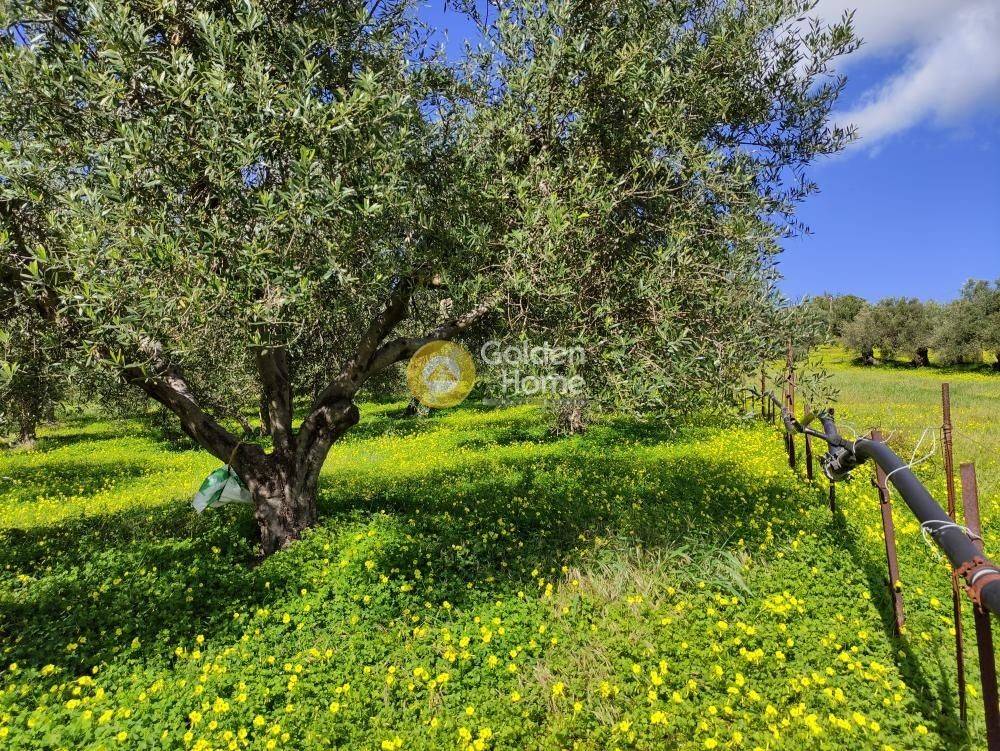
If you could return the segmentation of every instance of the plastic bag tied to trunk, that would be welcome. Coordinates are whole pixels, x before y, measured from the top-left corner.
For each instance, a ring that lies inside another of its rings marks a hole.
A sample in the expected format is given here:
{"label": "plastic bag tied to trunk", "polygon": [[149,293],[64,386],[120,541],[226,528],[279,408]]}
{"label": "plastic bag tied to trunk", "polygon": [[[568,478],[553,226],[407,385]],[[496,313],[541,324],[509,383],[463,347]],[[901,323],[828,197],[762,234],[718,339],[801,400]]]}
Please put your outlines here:
{"label": "plastic bag tied to trunk", "polygon": [[250,492],[233,469],[228,465],[214,470],[203,482],[192,502],[192,506],[198,513],[202,513],[206,508],[215,508],[232,503],[252,503]]}

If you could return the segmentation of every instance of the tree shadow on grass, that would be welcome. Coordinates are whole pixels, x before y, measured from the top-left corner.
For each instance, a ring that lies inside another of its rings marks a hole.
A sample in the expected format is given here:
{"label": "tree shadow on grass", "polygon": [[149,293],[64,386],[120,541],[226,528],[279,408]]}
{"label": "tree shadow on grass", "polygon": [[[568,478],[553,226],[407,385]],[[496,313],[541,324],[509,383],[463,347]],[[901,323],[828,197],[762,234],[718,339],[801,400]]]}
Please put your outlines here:
{"label": "tree shadow on grass", "polygon": [[91,417],[67,416],[54,423],[46,423],[40,426],[39,433],[35,445],[29,450],[17,446],[7,449],[0,441],[0,458],[25,457],[46,453],[53,450],[86,442],[98,443],[121,439],[121,424],[95,420]]}
{"label": "tree shadow on grass", "polygon": [[895,619],[889,587],[886,565],[884,561],[859,548],[842,510],[838,508],[830,523],[831,529],[843,548],[847,551],[856,568],[864,574],[869,591],[880,615],[885,636],[891,645],[893,658],[901,676],[917,698],[921,714],[927,723],[936,727],[938,734],[955,744],[954,748],[968,748],[971,742],[967,729],[962,726],[952,694],[952,686],[944,672],[940,659],[937,664],[939,676],[935,687],[930,678],[925,674],[918,655],[905,635],[897,636],[895,632]]}
{"label": "tree shadow on grass", "polygon": [[358,509],[405,519],[408,543],[383,558],[382,566],[403,571],[430,564],[448,572],[449,581],[439,582],[440,595],[454,604],[466,597],[468,583],[489,581],[492,588],[518,591],[537,578],[537,570],[561,567],[595,538],[623,537],[647,547],[671,544],[691,534],[716,540],[720,546],[738,534],[750,544],[759,542],[763,529],[734,529],[733,520],[753,518],[757,513],[778,514],[790,519],[800,510],[783,485],[748,487],[736,462],[704,456],[674,457],[667,464],[654,457],[641,458],[610,448],[615,435],[607,434],[609,444],[597,443],[590,450],[542,455],[526,459],[511,452],[506,455],[497,448],[518,446],[503,442],[509,435],[492,436],[490,447],[498,456],[482,467],[460,466],[394,479],[393,484],[375,495],[345,492],[328,482],[321,497],[323,513],[336,517]]}
{"label": "tree shadow on grass", "polygon": [[40,434],[32,451],[24,454],[35,453],[42,454],[68,446],[72,446],[84,443],[100,443],[119,439],[121,435],[112,432],[102,433],[90,433],[82,432],[61,432],[55,435]]}
{"label": "tree shadow on grass", "polygon": [[265,592],[249,563],[252,552],[241,536],[251,533],[252,520],[247,509],[226,509],[213,519],[195,517],[189,508],[170,506],[72,518],[53,525],[0,531],[0,568],[7,573],[0,588],[0,641],[7,645],[9,661],[39,667],[50,663],[79,673],[125,652],[163,654],[165,644],[189,638],[203,626],[210,627],[232,613],[230,606]]}
{"label": "tree shadow on grass", "polygon": [[[4,661],[39,666],[51,664],[78,672],[128,651],[135,657],[170,654],[168,645],[189,640],[197,633],[209,635],[231,630],[234,610],[260,608],[298,591],[296,572],[280,565],[280,555],[261,568],[253,568],[256,527],[249,508],[227,507],[196,516],[186,501],[166,505],[76,516],[48,524],[0,529],[0,635]],[[83,449],[74,458],[46,457],[41,461],[13,462],[2,471],[7,506],[32,503],[42,494],[48,498],[90,496],[124,481],[140,480],[157,468],[148,462],[89,458]],[[82,429],[61,437],[61,444],[85,446],[85,442],[121,437],[121,425],[102,431]],[[417,425],[406,436],[441,425]],[[138,435],[146,440],[155,437],[154,428]],[[323,524],[336,525],[340,519],[326,519]]]}
{"label": "tree shadow on grass", "polygon": [[918,366],[911,361],[901,360],[887,360],[879,359],[876,365],[867,365],[858,357],[851,360],[852,365],[858,367],[875,371],[880,370],[896,371],[901,370],[920,373],[926,373],[943,376],[948,375],[974,374],[993,375],[1000,377],[1000,370],[991,362],[956,364],[931,363]]}
{"label": "tree shadow on grass", "polygon": [[[460,606],[472,598],[493,597],[531,587],[536,566],[555,568],[573,559],[584,537],[624,536],[650,546],[677,539],[692,529],[724,541],[733,533],[726,519],[747,518],[761,502],[761,491],[745,487],[734,463],[706,457],[680,458],[665,464],[654,456],[636,458],[596,441],[590,449],[558,451],[544,455],[491,448],[450,469],[419,471],[399,481],[380,480],[376,471],[369,486],[377,492],[350,492],[339,486],[337,473],[323,477],[321,527],[289,550],[253,568],[254,523],[249,509],[228,507],[196,516],[185,503],[72,518],[50,525],[0,531],[0,639],[6,646],[4,660],[38,668],[50,663],[76,674],[113,659],[168,660],[177,644],[189,644],[196,634],[236,642],[245,628],[232,615],[292,601],[326,559],[337,561],[350,545],[335,530],[382,519],[399,531],[382,547],[371,575],[405,576],[421,566],[435,582],[434,596]],[[100,486],[103,474],[122,469],[83,461],[63,468],[67,475],[89,474],[88,484]],[[392,618],[423,603],[395,594],[384,610]],[[766,501],[777,511],[787,495],[778,487]],[[332,594],[350,603],[355,591]],[[509,428],[497,427],[497,439]],[[328,617],[340,617],[336,606]]]}
{"label": "tree shadow on grass", "polygon": [[576,446],[586,446],[589,451],[608,450],[618,450],[625,446],[655,446],[687,440],[708,434],[706,429],[697,427],[673,428],[656,421],[641,422],[618,417],[602,418],[590,424],[585,432],[577,435],[567,436],[557,434],[546,424],[529,413],[512,420],[508,418],[500,422],[485,421],[477,427],[474,435],[460,438],[457,444],[465,448],[486,450],[518,444],[550,445],[559,443]]}
{"label": "tree shadow on grass", "polygon": [[[469,449],[445,468],[430,466],[389,474],[392,459],[323,475],[320,527],[295,546],[257,567],[251,566],[254,525],[249,509],[230,507],[195,516],[185,503],[70,519],[54,524],[0,533],[0,640],[5,646],[4,661],[37,668],[50,663],[78,675],[103,661],[169,662],[177,645],[192,646],[195,634],[203,634],[210,644],[236,644],[248,626],[233,613],[294,608],[301,588],[329,587],[311,625],[324,635],[364,632],[446,600],[461,609],[534,590],[540,569],[547,578],[591,549],[595,539],[623,538],[650,549],[692,536],[720,548],[739,535],[750,549],[762,542],[768,525],[747,523],[754,518],[775,521],[771,535],[795,534],[795,521],[811,502],[790,474],[761,482],[737,461],[697,445],[698,431],[666,434],[621,423],[597,428],[586,437],[535,445],[532,431],[516,420],[484,421],[473,428],[444,424],[440,428],[455,433],[441,444],[449,447],[471,429],[485,441],[479,451]],[[358,609],[355,600],[383,575],[392,580],[371,608]],[[928,685],[913,655],[900,667],[908,682]],[[357,532],[380,530],[378,549],[357,551]],[[337,579],[323,583],[319,574],[349,558],[352,562]],[[88,468],[96,484],[110,468],[96,463]],[[877,573],[860,557],[874,592]],[[675,450],[675,443],[694,437],[691,449]],[[933,721],[930,702],[921,709]],[[59,681],[59,672],[39,683]],[[414,584],[410,593],[400,583]]]}
{"label": "tree shadow on grass", "polygon": [[0,471],[3,481],[7,487],[7,495],[17,503],[31,503],[44,488],[44,495],[56,496],[93,495],[106,487],[109,483],[140,478],[150,473],[148,464],[130,461],[83,459],[58,459],[46,458],[44,462],[9,466]]}

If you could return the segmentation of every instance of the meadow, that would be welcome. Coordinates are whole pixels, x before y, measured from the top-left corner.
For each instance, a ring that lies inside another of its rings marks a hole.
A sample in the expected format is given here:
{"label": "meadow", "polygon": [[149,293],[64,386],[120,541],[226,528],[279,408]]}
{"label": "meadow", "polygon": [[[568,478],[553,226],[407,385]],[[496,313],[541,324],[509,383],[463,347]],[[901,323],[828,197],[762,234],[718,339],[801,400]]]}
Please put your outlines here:
{"label": "meadow", "polygon": [[[908,625],[901,639],[891,636],[878,509],[867,468],[838,490],[838,512],[830,514],[824,480],[811,484],[788,468],[778,432],[752,418],[673,429],[627,420],[602,420],[581,437],[553,439],[537,409],[486,409],[472,404],[419,419],[401,419],[402,404],[367,404],[361,424],[336,446],[323,472],[322,523],[294,548],[254,566],[249,509],[232,506],[195,515],[188,501],[216,460],[199,451],[181,448],[139,423],[75,418],[46,430],[36,452],[6,451],[0,458],[0,739],[10,749],[739,749],[950,749],[983,747],[982,711],[974,663],[970,671],[970,730],[956,719],[948,569],[922,541],[916,521],[896,511]],[[944,374],[952,384],[959,458],[980,461],[988,544],[997,519],[995,440],[988,423],[1000,399],[1000,378],[977,374],[857,368],[831,354],[828,365],[840,390],[839,414],[860,431],[879,422],[903,451],[913,446],[925,426],[941,424],[934,390]],[[917,467],[939,498],[943,482],[936,456]]]}
{"label": "meadow", "polygon": [[924,475],[933,482],[944,471],[941,462],[941,384],[948,381],[951,393],[954,453],[956,469],[961,462],[976,463],[981,505],[991,511],[985,514],[984,524],[1000,523],[1000,424],[996,421],[1000,412],[1000,375],[986,367],[950,367],[939,365],[916,369],[903,362],[873,367],[854,366],[852,354],[839,348],[829,348],[821,352],[822,362],[830,374],[832,384],[838,391],[837,404],[841,422],[848,423],[858,432],[879,426],[894,445],[909,458],[917,443],[924,438],[917,460],[936,448],[929,461],[931,471]]}

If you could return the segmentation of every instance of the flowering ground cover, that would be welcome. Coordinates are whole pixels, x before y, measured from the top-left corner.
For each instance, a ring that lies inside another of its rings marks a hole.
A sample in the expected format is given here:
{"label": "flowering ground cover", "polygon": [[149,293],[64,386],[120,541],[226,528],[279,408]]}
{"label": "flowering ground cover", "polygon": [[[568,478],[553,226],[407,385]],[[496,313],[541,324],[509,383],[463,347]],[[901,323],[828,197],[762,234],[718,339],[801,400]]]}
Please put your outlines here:
{"label": "flowering ground cover", "polygon": [[529,407],[489,410],[468,406],[414,421],[395,418],[402,405],[367,405],[361,425],[336,447],[324,471],[322,524],[294,547],[254,567],[249,511],[234,506],[195,516],[188,500],[215,461],[201,452],[176,450],[135,423],[70,422],[48,432],[35,452],[0,455],[0,742],[11,749],[898,749],[947,749],[982,746],[981,707],[973,695],[971,738],[961,730],[954,710],[948,575],[907,517],[897,512],[909,628],[901,640],[889,635],[877,505],[865,471],[840,491],[840,513],[830,515],[824,484],[809,485],[788,469],[777,434],[760,424],[693,426],[674,432],[628,421],[601,422],[580,438],[550,439],[541,416]]}

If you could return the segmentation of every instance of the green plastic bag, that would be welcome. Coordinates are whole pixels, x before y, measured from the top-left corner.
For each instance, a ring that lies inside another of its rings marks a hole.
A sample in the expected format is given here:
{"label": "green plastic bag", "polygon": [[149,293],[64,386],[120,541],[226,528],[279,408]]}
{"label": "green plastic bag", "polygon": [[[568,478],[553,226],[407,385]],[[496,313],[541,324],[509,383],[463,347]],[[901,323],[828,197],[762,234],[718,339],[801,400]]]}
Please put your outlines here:
{"label": "green plastic bag", "polygon": [[232,468],[228,466],[224,466],[213,471],[204,481],[193,499],[192,506],[198,513],[202,513],[206,508],[216,508],[231,503],[252,503],[251,493],[246,487]]}

